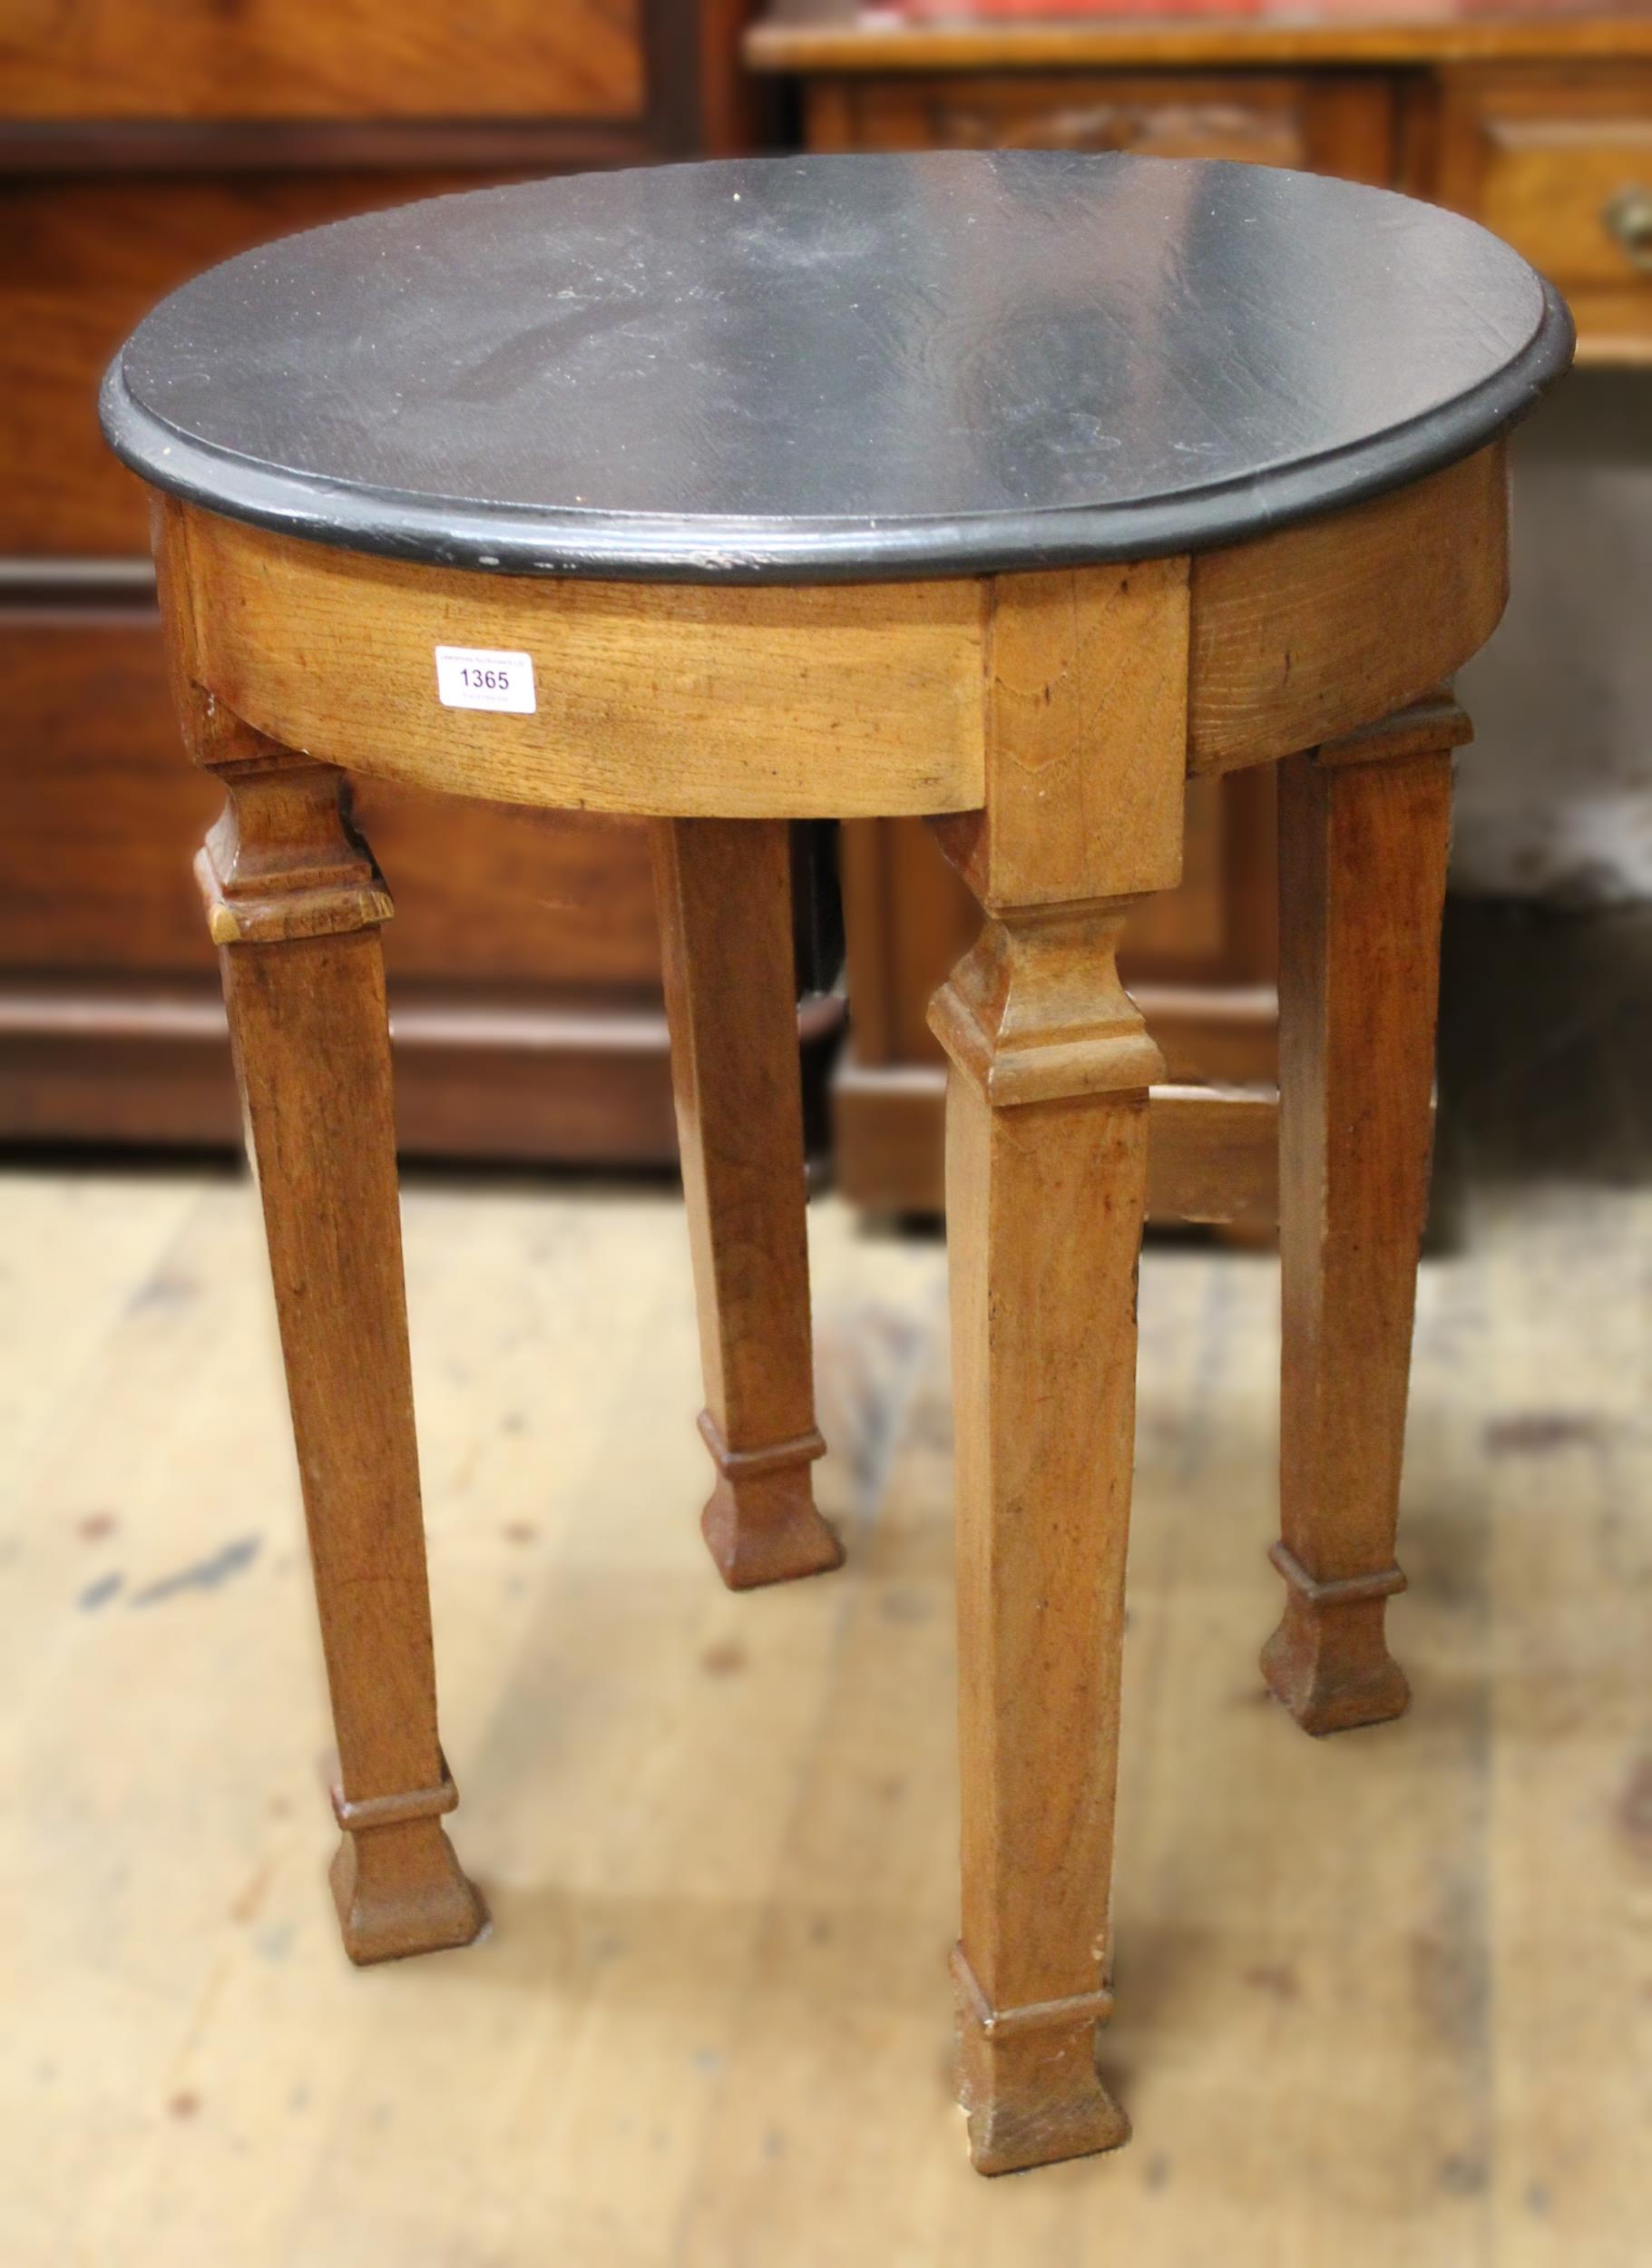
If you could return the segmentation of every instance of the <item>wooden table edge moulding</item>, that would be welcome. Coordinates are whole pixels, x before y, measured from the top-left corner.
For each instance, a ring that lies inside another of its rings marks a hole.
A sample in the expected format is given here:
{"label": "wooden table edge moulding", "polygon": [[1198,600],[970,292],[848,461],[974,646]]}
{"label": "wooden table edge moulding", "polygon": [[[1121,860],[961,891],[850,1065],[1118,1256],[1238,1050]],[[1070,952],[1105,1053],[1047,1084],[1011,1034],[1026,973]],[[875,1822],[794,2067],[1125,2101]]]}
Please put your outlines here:
{"label": "wooden table edge moulding", "polygon": [[[338,1747],[337,1900],[347,1951],[363,1963],[469,1941],[484,1915],[442,1825],[457,1798],[439,1743],[404,1297],[380,935],[391,899],[349,813],[352,774],[530,805],[646,814],[651,823],[714,1486],[703,1527],[721,1576],[735,1589],[829,1569],[842,1553],[818,1510],[786,827],[797,817],[923,816],[980,901],[983,925],[931,1012],[951,1064],[946,1146],[954,1362],[963,1894],[955,1978],[963,2095],[976,2166],[992,2174],[1114,2146],[1129,2126],[1096,2071],[1095,2030],[1110,2008],[1109,1907],[1125,1550],[1134,1438],[1135,1282],[1161,1058],[1114,964],[1132,906],[1177,883],[1188,777],[1278,762],[1282,866],[1283,1619],[1263,1655],[1266,1682],[1305,1728],[1320,1734],[1396,1715],[1408,1688],[1386,1646],[1415,1271],[1428,1175],[1432,1032],[1453,751],[1469,735],[1446,681],[1491,634],[1507,596],[1505,430],[1569,361],[1571,326],[1556,294],[1473,225],[1372,191],[1251,168],[1029,155],[787,160],[538,184],[376,216],[231,262],[162,304],[111,369],[103,410],[112,445],[149,483],[174,691],[189,751],[227,790],[196,869],[221,961],[251,1156],[262,1196]],[[1007,479],[990,404],[1034,324],[1036,464],[1090,446],[1097,292],[1125,291],[1161,361],[1131,409],[1144,449],[1206,431],[1198,385],[1261,387],[1288,425],[1418,382],[1401,358],[1380,385],[1334,357],[1371,317],[1355,288],[1314,324],[1223,298],[1261,248],[1248,222],[1279,225],[1295,272],[1388,231],[1390,290],[1416,293],[1393,350],[1459,374],[1425,408],[1227,479],[1130,493],[1128,464],[1069,509],[921,509],[926,482]],[[785,431],[840,341],[865,396],[845,428],[863,440],[894,325],[929,318],[901,265],[921,264],[940,315],[891,390],[926,439],[845,456],[843,511],[819,511]],[[472,444],[503,456],[554,383],[568,463],[461,475],[431,462]],[[523,259],[576,306],[524,393]],[[436,650],[499,664],[494,706],[447,705]],[[449,255],[419,306],[394,279],[427,240]],[[786,509],[685,505],[767,477]],[[1203,381],[1175,357],[1229,318],[1237,327]],[[1167,230],[1179,255],[1132,266],[1130,231]],[[1119,273],[1063,296],[1061,263],[1114,260]],[[1187,382],[1173,428],[1158,424],[1165,367]],[[946,293],[1010,300],[957,323]],[[970,464],[934,475],[936,429]],[[474,362],[431,348],[479,327]],[[892,491],[882,513],[852,493],[862,476]],[[1285,332],[1285,378],[1256,369]],[[1179,276],[1173,308],[1141,274]]]}

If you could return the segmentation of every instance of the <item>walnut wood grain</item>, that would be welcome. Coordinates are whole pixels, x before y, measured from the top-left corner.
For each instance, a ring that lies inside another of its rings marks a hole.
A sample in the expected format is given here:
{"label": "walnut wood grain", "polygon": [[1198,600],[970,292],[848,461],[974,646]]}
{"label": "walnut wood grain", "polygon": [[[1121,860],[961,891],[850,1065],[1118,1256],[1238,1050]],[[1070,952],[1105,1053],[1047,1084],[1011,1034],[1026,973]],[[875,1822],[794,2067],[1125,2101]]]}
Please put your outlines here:
{"label": "walnut wood grain", "polygon": [[[678,816],[845,816],[972,812],[982,807],[991,739],[1014,711],[1009,680],[986,661],[982,581],[754,586],[718,593],[692,585],[477,576],[295,541],[169,501],[160,525],[178,573],[213,596],[201,613],[196,667],[200,681],[259,729],[356,773],[507,801]],[[1182,696],[1196,771],[1268,761],[1422,694],[1466,660],[1494,627],[1507,595],[1506,469],[1500,444],[1401,493],[1230,550],[1197,555],[1189,571],[1193,659]],[[534,658],[540,709],[531,717],[445,709],[435,697],[437,642],[528,651]],[[1145,581],[1171,571],[1165,562],[1129,570],[1133,599],[1112,565],[1023,579],[1048,610],[1059,590],[1076,630],[1137,602]]]}
{"label": "walnut wood grain", "polygon": [[0,35],[0,66],[8,112],[19,117],[271,118],[500,116],[543,113],[593,118],[635,114],[644,100],[643,61],[638,0],[562,0],[550,9],[528,0],[475,0],[460,16],[438,0],[406,0],[388,10],[376,0],[239,0],[234,7],[197,0],[12,0]]}
{"label": "walnut wood grain", "polygon": [[707,1400],[699,1423],[718,1475],[701,1522],[713,1559],[729,1589],[739,1589],[824,1571],[841,1564],[843,1549],[815,1507],[810,1466],[825,1449],[815,1418],[797,1030],[791,978],[792,931],[788,828],[782,822],[660,821],[652,831],[673,1080]]}
{"label": "walnut wood grain", "polygon": [[1171,889],[1180,880],[1188,687],[1188,562],[1172,557],[1124,566],[994,578],[987,586],[983,808],[943,824],[939,839],[970,887],[984,904],[1031,906]]}
{"label": "walnut wood grain", "polygon": [[[1040,997],[1059,992],[1068,1004],[1057,1049],[1071,1088],[1031,1101],[995,1101],[989,1090],[997,1049],[955,1056],[947,1101],[947,1200],[953,1329],[963,1891],[958,1966],[960,2081],[977,2169],[992,2174],[1117,2145],[1129,2124],[1095,2073],[1093,2038],[1109,1984],[1108,1910],[1134,1395],[1134,1280],[1146,1183],[1147,1087],[1155,1069],[1150,1043],[1110,974],[1120,916],[1109,907],[1054,924],[1035,915],[1016,948]],[[947,987],[936,998],[943,1040],[976,1026],[972,1004]],[[1095,1008],[1082,1041],[1075,1041],[1073,1010],[1089,979]],[[992,931],[1020,927],[1013,916],[992,919]]]}
{"label": "walnut wood grain", "polygon": [[221,716],[203,720],[194,752],[223,781],[230,799],[197,865],[211,933],[219,945],[247,1134],[262,1201],[340,1765],[335,1807],[344,1833],[331,1875],[346,1950],[354,1961],[369,1962],[468,1943],[486,1923],[480,1896],[464,1875],[439,1821],[457,1800],[437,1739],[434,1661],[404,1294],[391,1105],[389,1041],[377,928],[391,910],[380,876],[347,818],[339,775],[237,728]]}
{"label": "walnut wood grain", "polygon": [[1498,443],[1434,476],[1343,514],[1195,559],[1191,573],[1195,641],[1189,709],[1189,762],[1199,772],[1281,758],[1398,709],[1448,678],[1485,642],[1501,617],[1508,595],[1508,471],[1504,446]]}
{"label": "walnut wood grain", "polygon": [[[645,814],[756,817],[972,807],[982,797],[982,600],[971,581],[893,586],[762,587],[717,593],[670,583],[562,582],[443,571],[293,541],[185,506],[166,513],[167,543],[188,549],[185,573],[215,596],[202,624],[200,674],[234,709],[284,742],[316,748],[350,771],[451,791],[464,778],[488,799]],[[441,643],[526,650],[533,657],[540,707],[532,717],[445,709],[436,701],[434,647]]]}
{"label": "walnut wood grain", "polygon": [[1281,767],[1280,1195],[1284,1308],[1281,1429],[1281,1539],[1274,1560],[1287,1587],[1284,1618],[1262,1657],[1266,1681],[1306,1731],[1323,1734],[1396,1716],[1406,1706],[1409,1686],[1385,1646],[1385,1600],[1404,1585],[1394,1557],[1418,1250],[1426,1213],[1432,1132],[1431,1099],[1441,923],[1449,840],[1452,748],[1467,735],[1461,715],[1448,701]]}
{"label": "walnut wood grain", "polygon": [[[1131,897],[1174,881],[1178,869],[1189,640],[1186,580],[1174,562],[1116,578],[1098,616],[1051,604],[1054,591],[994,590],[1006,632],[990,697],[1001,727],[989,736],[988,799],[979,822],[939,822],[940,839],[983,904],[982,934],[934,1001],[931,1022],[949,1058],[946,1185],[953,1341],[963,1886],[957,1982],[961,2087],[977,2170],[993,2174],[1118,2145],[1129,2127],[1094,2068],[1094,2029],[1111,2004],[1109,1921],[1124,1572],[1133,1453],[1136,1271],[1147,1188],[1148,1089],[1164,1064],[1117,976],[1116,952]],[[1135,826],[1112,826],[1105,798],[1047,789],[1037,718],[1048,708],[1079,740],[1090,777],[1117,780]],[[1051,902],[1044,876],[1065,876],[1071,895]]]}

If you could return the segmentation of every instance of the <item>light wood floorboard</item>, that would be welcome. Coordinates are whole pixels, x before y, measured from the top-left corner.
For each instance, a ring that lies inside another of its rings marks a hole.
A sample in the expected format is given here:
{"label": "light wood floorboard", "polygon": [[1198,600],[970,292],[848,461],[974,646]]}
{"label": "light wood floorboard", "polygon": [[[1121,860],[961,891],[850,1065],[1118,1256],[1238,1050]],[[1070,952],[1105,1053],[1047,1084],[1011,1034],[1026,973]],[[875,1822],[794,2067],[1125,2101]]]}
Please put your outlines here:
{"label": "light wood floorboard", "polygon": [[1403,1555],[1413,1581],[1392,1624],[1417,1697],[1400,1724],[1315,1745],[1263,1696],[1254,1657],[1271,1624],[1276,1276],[1265,1257],[1159,1246],[1147,1258],[1117,1905],[1119,2012],[1104,2056],[1137,2125],[1124,2153],[990,2185],[970,2173],[947,2082],[955,1842],[943,1256],[938,1245],[868,1237],[830,1200],[812,1214],[826,1510],[852,1550],[843,1575],[733,1598],[704,1558],[692,1303],[680,1207],[650,1192],[415,1185],[406,1213],[445,1745],[464,1797],[455,1835],[496,1915],[493,1937],[467,1953],[357,1973],[343,1960],[326,1890],[327,1737],[291,1464],[250,1191],[223,1176],[0,1175],[0,2257],[22,2268],[1646,2268],[1652,2225],[1652,1197],[1549,1188],[1486,1201],[1465,1250],[1424,1268]]}

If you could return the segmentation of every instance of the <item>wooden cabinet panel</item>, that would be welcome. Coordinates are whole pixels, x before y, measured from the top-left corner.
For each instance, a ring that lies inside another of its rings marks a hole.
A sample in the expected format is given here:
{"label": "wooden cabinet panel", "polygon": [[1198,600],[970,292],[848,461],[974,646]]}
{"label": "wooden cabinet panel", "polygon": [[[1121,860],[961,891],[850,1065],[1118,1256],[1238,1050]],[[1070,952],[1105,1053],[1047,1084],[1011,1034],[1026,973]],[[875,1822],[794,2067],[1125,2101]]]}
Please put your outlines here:
{"label": "wooden cabinet panel", "polygon": [[534,811],[364,782],[357,790],[357,810],[396,899],[396,916],[386,934],[386,962],[393,983],[398,975],[432,982],[502,984],[657,996],[661,980],[646,830],[643,822],[598,814]]}
{"label": "wooden cabinet panel", "polygon": [[919,819],[848,821],[839,829],[839,869],[844,904],[848,990],[857,1061],[880,1068],[914,1061],[939,1065],[943,1058],[924,1021],[929,997],[973,938],[980,916],[972,895],[946,865],[926,825]]}
{"label": "wooden cabinet panel", "polygon": [[1351,178],[1384,181],[1391,166],[1391,100],[1383,82],[1333,73],[1307,76],[1236,72],[1214,74],[1068,73],[983,75],[968,73],[826,83],[811,89],[811,146],[887,150],[923,148],[1048,148],[1229,160],[1343,172]]}
{"label": "wooden cabinet panel", "polygon": [[222,802],[214,783],[198,774],[183,756],[168,701],[157,617],[93,610],[0,610],[0,683],[5,688],[6,731],[0,748],[0,797],[7,819],[0,833],[0,972],[103,968],[210,974],[214,962],[190,871],[191,853]]}
{"label": "wooden cabinet panel", "polygon": [[[63,608],[0,610],[0,674],[9,706],[0,787],[8,822],[0,832],[0,973],[118,969],[127,974],[212,976],[214,962],[191,875],[191,859],[222,797],[182,756],[166,691],[158,627],[152,614]],[[552,987],[570,992],[658,996],[659,962],[646,841],[640,824],[588,815],[534,813],[363,783],[357,808],[397,904],[385,943],[393,982]]]}
{"label": "wooden cabinet panel", "polygon": [[[149,545],[144,498],[97,434],[96,388],[118,343],[158,298],[199,270],[261,241],[369,209],[589,163],[637,163],[744,147],[756,111],[735,55],[748,0],[11,0],[0,9],[0,425],[7,442],[0,537],[9,601],[0,603],[0,1139],[230,1143],[238,1123],[218,982],[189,868],[218,795],[183,759],[164,688],[156,624],[140,595]],[[636,825],[426,798],[372,785],[358,804],[397,903],[386,934],[403,1146],[453,1156],[669,1164],[676,1149],[650,875]],[[817,1082],[834,1018],[816,1004],[806,1055]]]}
{"label": "wooden cabinet panel", "polygon": [[0,176],[0,392],[7,432],[7,479],[0,488],[0,553],[68,556],[148,555],[147,508],[139,484],[112,457],[98,431],[95,398],[103,370],[124,337],[155,301],[200,269],[260,242],[352,213],[474,184],[474,177],[363,171],[315,175],[269,172],[228,176]]}
{"label": "wooden cabinet panel", "polygon": [[1582,357],[1652,357],[1652,68],[1628,65],[1609,70],[1464,72],[1449,75],[1442,88],[1433,190],[1440,200],[1474,216],[1512,244],[1567,293],[1578,319]]}
{"label": "wooden cabinet panel", "polygon": [[622,117],[639,114],[645,98],[640,0],[402,0],[393,7],[378,0],[8,0],[0,31],[0,102],[11,117],[273,118],[516,116]]}

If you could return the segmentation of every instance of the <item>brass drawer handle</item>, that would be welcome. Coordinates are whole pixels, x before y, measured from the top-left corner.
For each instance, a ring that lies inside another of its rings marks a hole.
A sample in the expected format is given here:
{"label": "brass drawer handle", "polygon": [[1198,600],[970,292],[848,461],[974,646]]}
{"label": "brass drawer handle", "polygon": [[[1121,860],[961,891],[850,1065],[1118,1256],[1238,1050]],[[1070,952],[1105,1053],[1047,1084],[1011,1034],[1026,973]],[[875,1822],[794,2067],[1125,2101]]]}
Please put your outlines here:
{"label": "brass drawer handle", "polygon": [[1652,275],[1652,191],[1635,184],[1621,189],[1602,209],[1601,218],[1605,228],[1637,269]]}

